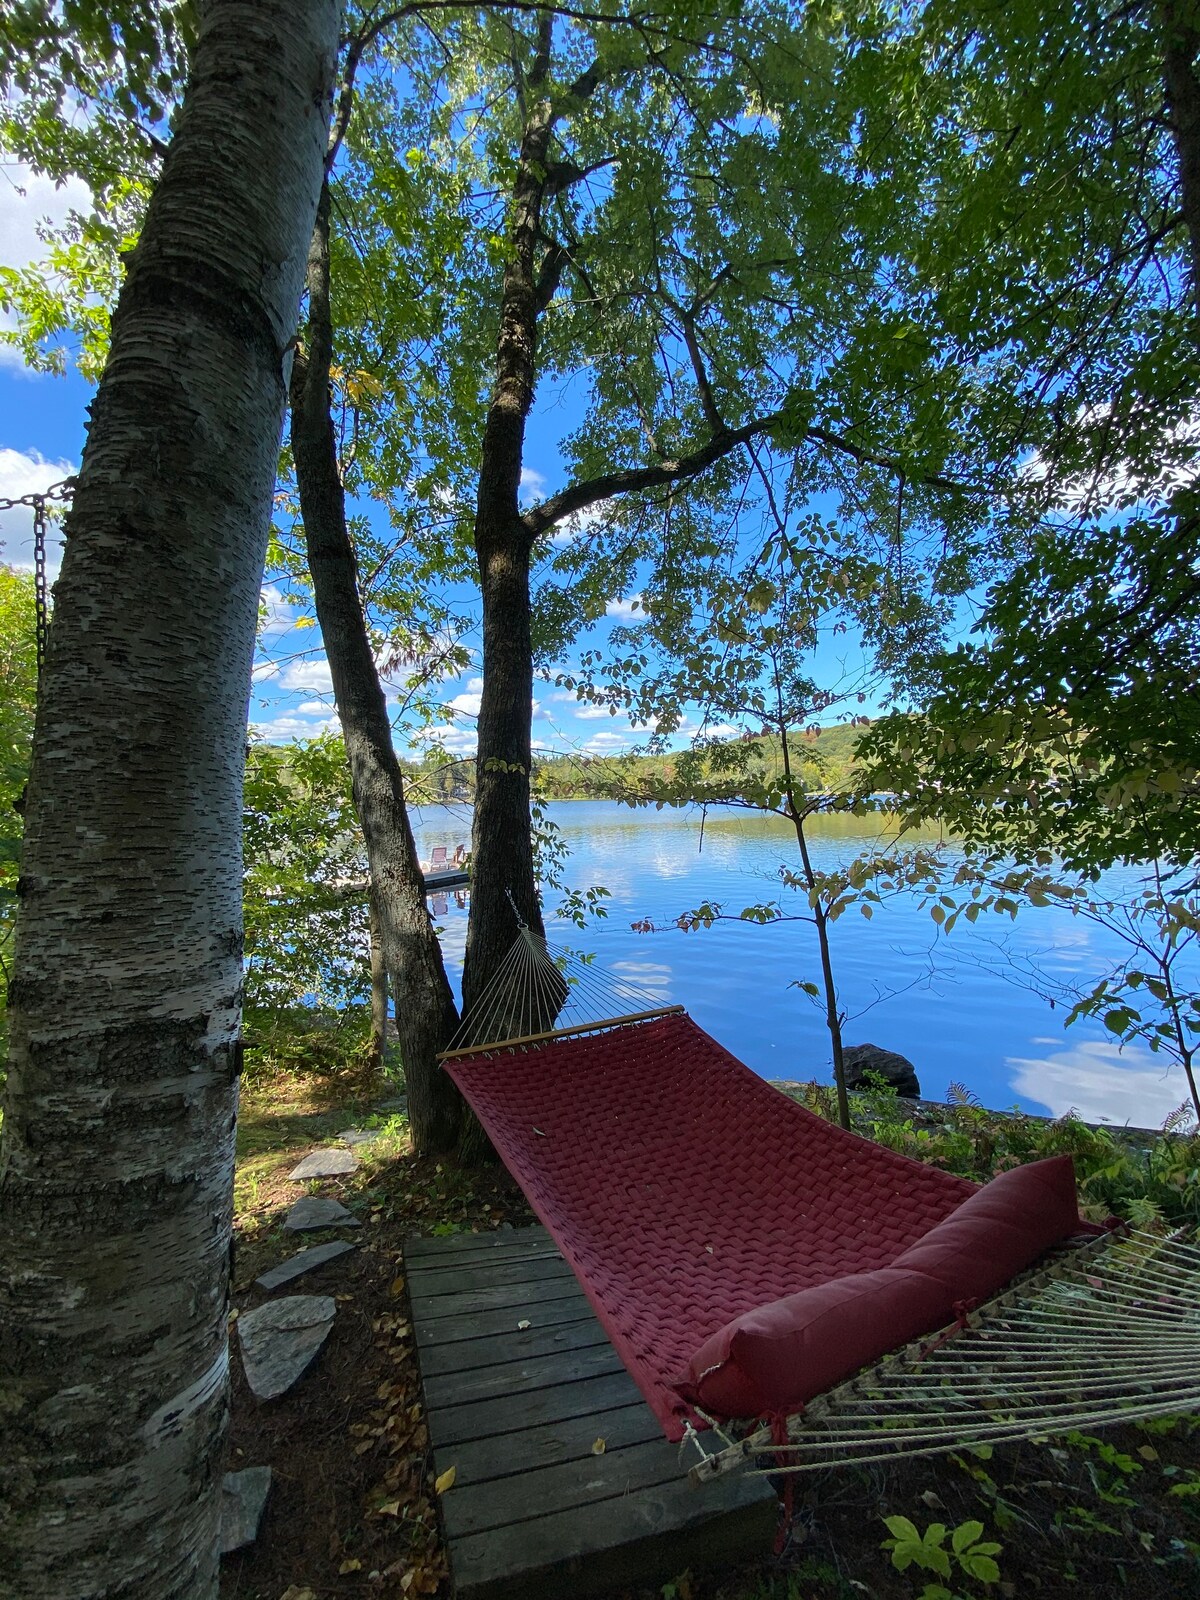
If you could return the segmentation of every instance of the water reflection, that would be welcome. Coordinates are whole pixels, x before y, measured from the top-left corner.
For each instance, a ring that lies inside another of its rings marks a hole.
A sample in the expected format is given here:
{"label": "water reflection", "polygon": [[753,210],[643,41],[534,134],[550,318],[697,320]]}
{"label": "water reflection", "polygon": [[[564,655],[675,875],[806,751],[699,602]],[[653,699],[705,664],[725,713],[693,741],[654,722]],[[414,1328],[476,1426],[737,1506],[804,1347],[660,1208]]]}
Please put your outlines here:
{"label": "water reflection", "polygon": [[1135,1060],[1111,1041],[1091,1040],[1067,1049],[1060,1038],[1043,1037],[1030,1042],[1045,1047],[1046,1054],[1036,1058],[1008,1058],[1007,1066],[1014,1071],[1013,1085],[1019,1096],[1034,1103],[1037,1108],[1060,1116],[1073,1108],[1091,1120],[1157,1128],[1189,1095],[1181,1069],[1141,1051]]}
{"label": "water reflection", "polygon": [[[963,1082],[987,1105],[1059,1112],[1073,1106],[1084,1116],[1154,1125],[1184,1098],[1184,1091],[1143,1048],[1117,1052],[1099,1022],[1083,1020],[1065,1034],[1054,1033],[1064,1014],[1006,978],[1022,962],[1079,985],[1094,982],[1119,953],[1115,938],[1056,907],[1022,914],[1015,923],[994,916],[941,935],[913,894],[892,899],[867,922],[853,909],[831,929],[839,992],[848,1017],[846,1043],[878,1043],[914,1061],[926,1095],[942,1099],[951,1080]],[[604,802],[555,802],[546,809],[571,849],[565,876],[577,890],[601,884],[611,892],[606,915],[582,930],[548,917],[551,940],[596,952],[598,964],[683,1005],[699,1023],[760,1073],[771,1078],[829,1078],[829,1047],[821,1009],[793,985],[820,977],[812,926],[799,919],[761,927],[737,920],[688,934],[673,926],[676,918],[708,900],[735,914],[750,904],[776,899],[789,916],[802,917],[806,903],[780,882],[779,867],[798,868],[794,835],[783,819],[726,811],[633,810]],[[808,828],[814,865],[823,871],[897,838],[885,818],[815,817]],[[424,809],[413,817],[421,855],[469,838],[469,812],[457,807]],[[465,947],[466,897],[458,893],[435,912],[451,974],[457,983]],[[904,834],[904,845],[944,843],[938,827]],[[635,934],[630,924],[645,919],[663,931]],[[1130,869],[1111,874],[1115,886],[1138,878]]]}

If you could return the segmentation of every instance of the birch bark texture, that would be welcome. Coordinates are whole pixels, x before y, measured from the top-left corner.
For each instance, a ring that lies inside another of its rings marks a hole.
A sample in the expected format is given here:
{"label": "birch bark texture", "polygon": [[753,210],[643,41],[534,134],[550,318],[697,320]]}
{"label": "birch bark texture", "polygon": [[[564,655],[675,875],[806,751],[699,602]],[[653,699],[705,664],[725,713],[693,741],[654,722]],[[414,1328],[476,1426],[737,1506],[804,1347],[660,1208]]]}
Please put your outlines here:
{"label": "birch bark texture", "polygon": [[204,7],[184,105],[113,320],[112,352],[96,397],[67,536],[35,736],[23,860],[0,1182],[0,1593],[26,1600],[203,1600],[216,1594],[221,1460],[227,1414],[227,1306],[242,969],[240,817],[250,665],[286,390],[285,374],[322,175],[341,10],[337,0],[212,0]]}

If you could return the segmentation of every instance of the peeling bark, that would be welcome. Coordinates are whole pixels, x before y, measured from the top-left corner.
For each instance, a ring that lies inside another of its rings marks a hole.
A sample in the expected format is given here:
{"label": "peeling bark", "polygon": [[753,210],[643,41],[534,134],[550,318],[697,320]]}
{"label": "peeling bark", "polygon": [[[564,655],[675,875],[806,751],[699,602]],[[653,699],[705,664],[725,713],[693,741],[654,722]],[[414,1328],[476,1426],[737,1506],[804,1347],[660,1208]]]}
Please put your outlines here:
{"label": "peeling bark", "polygon": [[26,818],[0,1177],[0,1588],[28,1600],[201,1600],[216,1595],[221,1462],[227,1414],[227,1304],[242,972],[240,820],[250,666],[285,396],[284,363],[295,325],[326,140],[340,9],[335,0],[212,0],[204,9],[184,106],[113,321],[111,355],[95,401],[67,535],[37,722]]}
{"label": "peeling bark", "polygon": [[436,1058],[459,1021],[426,900],[423,877],[405,804],[402,775],[394,750],[386,701],[372,654],[357,583],[357,567],[345,515],[345,502],[329,400],[332,339],[330,300],[330,204],[327,184],[322,192],[310,250],[307,277],[309,308],[306,339],[292,378],[292,445],[317,616],[326,650],[351,776],[353,798],[368,854],[373,900],[395,1005],[395,1017],[414,1144],[421,1154],[451,1150],[458,1136],[464,1104],[448,1075],[442,1072]]}

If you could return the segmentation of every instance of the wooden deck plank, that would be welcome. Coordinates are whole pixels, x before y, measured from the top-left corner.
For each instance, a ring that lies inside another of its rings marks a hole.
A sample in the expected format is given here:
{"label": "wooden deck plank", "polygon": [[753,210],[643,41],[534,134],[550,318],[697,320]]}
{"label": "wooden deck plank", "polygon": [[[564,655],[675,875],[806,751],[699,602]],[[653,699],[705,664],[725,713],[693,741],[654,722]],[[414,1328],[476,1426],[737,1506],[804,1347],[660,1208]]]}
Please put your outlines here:
{"label": "wooden deck plank", "polygon": [[528,1358],[608,1344],[608,1338],[597,1318],[590,1314],[567,1324],[513,1331],[510,1327],[501,1333],[427,1347],[421,1355],[421,1367],[426,1381],[449,1374],[469,1372]]}
{"label": "wooden deck plank", "polygon": [[553,1423],[631,1402],[641,1398],[640,1392],[622,1366],[619,1371],[607,1375],[586,1378],[520,1394],[444,1407],[437,1411],[437,1438],[449,1446],[464,1440],[510,1433],[542,1423]]}
{"label": "wooden deck plank", "polygon": [[463,1256],[477,1250],[520,1250],[530,1253],[540,1250],[555,1250],[554,1241],[543,1227],[501,1227],[487,1234],[411,1234],[405,1241],[405,1255],[412,1261],[424,1260],[430,1256]]}
{"label": "wooden deck plank", "polygon": [[522,1320],[524,1311],[555,1300],[580,1298],[578,1286],[572,1275],[568,1272],[549,1275],[543,1283],[534,1278],[512,1285],[504,1284],[491,1288],[472,1288],[457,1294],[442,1291],[433,1295],[424,1295],[418,1286],[414,1293],[410,1272],[410,1296],[414,1315],[436,1319],[469,1315],[473,1312],[514,1307],[520,1314],[513,1321]]}
{"label": "wooden deck plank", "polygon": [[597,1593],[631,1582],[653,1584],[690,1567],[765,1552],[777,1513],[775,1497],[763,1478],[731,1477],[697,1492],[688,1486],[678,1447],[666,1443],[650,1409],[616,1357],[591,1307],[542,1228],[414,1241],[406,1245],[406,1262],[436,1470],[455,1468],[455,1484],[441,1504],[459,1600],[539,1600]]}
{"label": "wooden deck plank", "polygon": [[762,1479],[743,1477],[718,1511],[682,1479],[464,1537],[452,1543],[452,1560],[457,1594],[476,1600],[514,1600],[526,1596],[584,1596],[604,1593],[624,1584],[650,1585],[677,1575],[685,1565],[696,1571],[705,1564],[728,1563],[750,1552],[767,1553],[779,1510],[773,1492],[764,1500]]}
{"label": "wooden deck plank", "polygon": [[658,1422],[639,1394],[637,1401],[626,1405],[503,1436],[465,1442],[451,1452],[456,1469],[456,1487],[483,1482],[499,1483],[511,1475],[521,1476],[528,1470],[574,1461],[591,1461],[596,1438],[606,1439],[606,1453],[653,1441],[665,1444]]}
{"label": "wooden deck plank", "polygon": [[565,1292],[560,1298],[545,1300],[536,1307],[501,1307],[459,1316],[414,1316],[414,1335],[423,1360],[425,1350],[492,1335],[518,1332],[518,1322],[528,1320],[533,1328],[546,1329],[567,1326],[594,1318],[594,1312],[580,1291],[574,1295]]}
{"label": "wooden deck plank", "polygon": [[486,1261],[476,1266],[473,1259],[460,1265],[430,1267],[420,1271],[420,1291],[423,1298],[445,1295],[458,1295],[477,1289],[519,1285],[524,1289],[558,1279],[569,1279],[578,1289],[578,1285],[569,1266],[559,1255],[527,1260]]}
{"label": "wooden deck plank", "polygon": [[460,1372],[425,1379],[426,1401],[431,1408],[442,1409],[471,1402],[530,1392],[625,1370],[615,1351],[608,1342],[579,1349],[560,1351],[479,1368],[472,1372]]}
{"label": "wooden deck plank", "polygon": [[[419,1263],[422,1268],[439,1269],[483,1262],[519,1262],[559,1258],[559,1253],[551,1240],[547,1238],[544,1244],[521,1243],[498,1244],[450,1252],[441,1251],[410,1255],[409,1260]],[[512,1234],[503,1237],[511,1239]]]}
{"label": "wooden deck plank", "polygon": [[678,1448],[665,1441],[661,1436],[624,1448],[609,1448],[597,1455],[590,1446],[585,1456],[563,1463],[525,1470],[519,1474],[472,1485],[455,1483],[454,1492],[443,1497],[442,1506],[447,1536],[458,1538],[610,1498],[661,1483],[677,1481],[681,1474]]}

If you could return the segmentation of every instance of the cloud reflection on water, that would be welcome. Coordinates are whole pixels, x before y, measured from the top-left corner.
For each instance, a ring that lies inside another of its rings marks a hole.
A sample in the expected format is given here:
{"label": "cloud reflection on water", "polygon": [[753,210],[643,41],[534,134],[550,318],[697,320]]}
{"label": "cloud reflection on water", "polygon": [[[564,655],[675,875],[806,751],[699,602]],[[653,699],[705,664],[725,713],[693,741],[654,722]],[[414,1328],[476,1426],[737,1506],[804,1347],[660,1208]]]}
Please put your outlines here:
{"label": "cloud reflection on water", "polygon": [[[1006,1064],[1013,1071],[1012,1088],[1023,1102],[1059,1117],[1074,1109],[1088,1120],[1155,1128],[1188,1097],[1187,1085],[1181,1068],[1138,1047],[1122,1049],[1115,1043],[1090,1039],[1066,1049],[1060,1047],[1040,1058],[1007,1057]],[[1038,1038],[1033,1044],[1056,1045],[1058,1041]]]}

